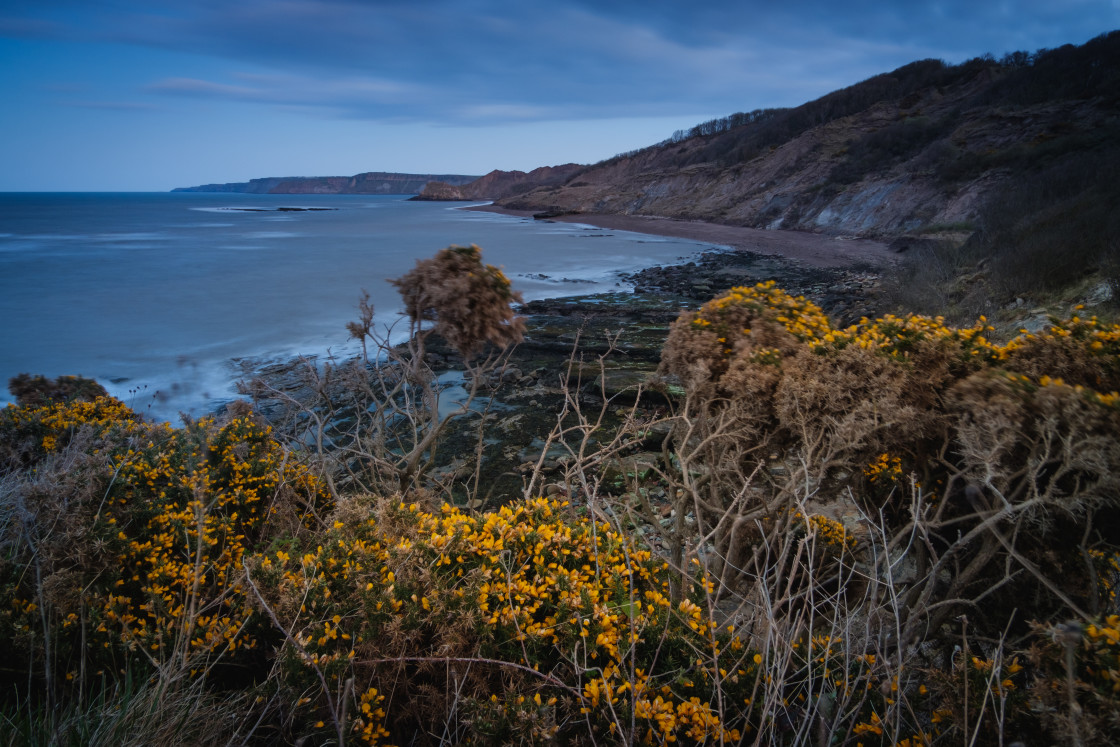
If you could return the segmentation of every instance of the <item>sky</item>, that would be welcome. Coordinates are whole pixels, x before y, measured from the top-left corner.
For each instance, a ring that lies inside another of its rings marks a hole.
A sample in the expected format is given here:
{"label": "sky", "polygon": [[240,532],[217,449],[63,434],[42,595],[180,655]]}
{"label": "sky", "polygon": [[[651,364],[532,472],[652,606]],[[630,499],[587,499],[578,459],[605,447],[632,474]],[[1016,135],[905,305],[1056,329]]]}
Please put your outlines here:
{"label": "sky", "polygon": [[482,0],[0,0],[0,191],[160,191],[182,186],[273,176],[349,175],[365,171],[475,174],[572,162],[589,163],[661,141],[679,129],[734,112],[799,104],[918,59],[937,58],[953,64],[981,55],[1079,44],[1120,26],[1120,0]]}

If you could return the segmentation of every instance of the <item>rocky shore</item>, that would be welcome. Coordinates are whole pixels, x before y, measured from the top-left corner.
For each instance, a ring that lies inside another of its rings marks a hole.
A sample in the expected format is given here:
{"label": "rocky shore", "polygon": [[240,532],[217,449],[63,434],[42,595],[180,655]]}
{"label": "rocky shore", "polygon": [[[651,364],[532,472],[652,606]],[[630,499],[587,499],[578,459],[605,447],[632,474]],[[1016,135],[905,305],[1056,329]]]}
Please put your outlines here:
{"label": "rocky shore", "polygon": [[[664,395],[646,391],[638,400],[639,388],[655,374],[669,326],[682,310],[696,307],[730,288],[771,280],[795,295],[806,295],[843,325],[879,314],[879,275],[866,259],[832,266],[749,251],[731,249],[706,253],[686,264],[651,267],[619,276],[619,283],[634,288],[612,293],[531,301],[520,308],[528,326],[524,340],[513,353],[505,369],[494,374],[484,388],[490,404],[478,417],[461,418],[440,445],[445,474],[454,481],[462,464],[468,462],[482,444],[482,484],[488,486],[481,505],[503,502],[522,494],[563,409],[572,396],[595,418],[602,412],[604,434],[628,416],[655,420],[669,405]],[[246,371],[247,378],[258,377],[281,396],[258,396],[257,407],[266,417],[277,422],[291,415],[291,402],[313,398],[305,377],[306,364],[294,361]],[[462,359],[436,338],[428,351],[427,361],[447,388],[461,385]],[[545,481],[552,491],[564,490],[563,473],[570,451],[555,443],[544,456]],[[644,448],[655,451],[660,447],[655,434]],[[641,452],[628,458],[641,461]],[[479,425],[486,437],[479,439]]]}
{"label": "rocky shore", "polygon": [[[799,262],[816,267],[849,268],[856,266],[878,267],[898,261],[898,250],[881,241],[834,233],[819,233],[789,230],[767,230],[743,226],[653,216],[555,211],[547,214],[547,220],[591,225],[600,228],[682,238],[726,246],[732,249]],[[463,210],[498,213],[511,216],[540,218],[544,214],[531,211],[502,208],[491,204],[468,206]]]}

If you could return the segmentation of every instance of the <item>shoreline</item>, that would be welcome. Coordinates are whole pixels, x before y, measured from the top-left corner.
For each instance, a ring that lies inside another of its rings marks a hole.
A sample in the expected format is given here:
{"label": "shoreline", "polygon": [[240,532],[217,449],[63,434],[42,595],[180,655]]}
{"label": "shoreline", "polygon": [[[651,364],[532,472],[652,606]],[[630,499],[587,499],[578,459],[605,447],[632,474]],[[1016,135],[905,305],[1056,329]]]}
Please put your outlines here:
{"label": "shoreline", "polygon": [[[612,291],[584,291],[579,286],[557,287],[558,295],[524,302],[516,311],[526,322],[525,338],[512,351],[505,367],[484,383],[484,398],[494,397],[499,406],[490,413],[482,455],[482,476],[494,495],[516,495],[522,490],[527,466],[543,463],[547,482],[562,483],[562,450],[541,454],[535,447],[545,445],[572,395],[590,407],[603,407],[603,427],[618,427],[621,412],[632,406],[640,417],[653,419],[669,404],[665,397],[644,387],[657,372],[668,331],[682,311],[696,308],[727,289],[772,280],[792,294],[809,297],[843,326],[877,314],[878,275],[871,266],[885,264],[886,246],[875,242],[852,242],[793,232],[772,232],[683,221],[615,216],[567,216],[562,222],[680,238],[710,245],[676,264],[649,258],[640,266],[616,269],[621,286]],[[248,362],[241,378],[252,390],[256,378],[267,384],[251,399],[254,410],[271,423],[280,424],[299,417],[297,402],[312,407],[322,393],[305,378],[306,364],[299,357],[286,360]],[[447,431],[441,471],[477,457],[480,446],[475,427],[465,420]],[[437,377],[464,373],[463,359],[440,337],[428,340],[424,361]],[[466,209],[523,218],[532,214],[474,204]],[[863,251],[838,253],[853,244]]]}
{"label": "shoreline", "polygon": [[[695,241],[711,246],[677,262],[656,262],[614,270],[621,286],[613,290],[591,290],[560,277],[554,294],[525,301],[516,309],[530,327],[511,363],[521,372],[540,368],[542,354],[551,366],[559,365],[571,354],[571,344],[578,338],[586,348],[591,338],[601,336],[612,329],[629,331],[621,342],[636,365],[646,373],[655,369],[668,327],[681,311],[695,308],[729,288],[772,279],[792,294],[808,296],[844,325],[877,313],[878,272],[898,257],[882,242],[832,237],[795,231],[773,231],[692,221],[617,215],[577,214],[546,220]],[[246,358],[239,361],[243,381],[259,376],[286,378],[304,355],[276,358]],[[429,362],[439,374],[462,368],[457,354],[440,341],[429,341]],[[452,208],[531,220],[533,213],[476,203]],[[606,352],[590,344],[595,353]]]}
{"label": "shoreline", "polygon": [[[624,316],[631,325],[659,327],[665,325],[683,308],[701,303],[725,288],[775,278],[784,286],[820,298],[842,284],[832,273],[893,254],[879,242],[838,240],[825,236],[786,231],[768,231],[692,221],[619,215],[579,214],[549,220],[570,224],[675,238],[711,245],[697,248],[697,255],[668,261],[647,255],[631,258],[632,264],[615,267],[612,273],[623,287],[598,291],[556,274],[556,284],[544,298],[527,301],[521,313],[548,318],[547,348],[555,355],[560,341],[552,339],[576,334],[580,319],[598,318],[611,325]],[[198,415],[219,412],[243,396],[237,390],[237,383],[288,366],[303,358],[349,357],[346,351],[333,343],[310,351],[303,347],[238,353],[215,361],[197,360],[168,371],[167,377],[108,380],[93,371],[84,371],[103,383],[112,393],[151,417],[175,423],[177,411],[187,411]],[[530,211],[516,211],[475,203],[448,207],[531,219]],[[644,338],[638,347],[657,347],[656,340]],[[850,291],[843,306],[853,307]],[[588,301],[588,295],[602,295],[602,299]]]}
{"label": "shoreline", "polygon": [[[448,474],[482,454],[481,480],[491,488],[483,506],[498,507],[502,496],[518,495],[524,488],[523,479],[540,463],[546,483],[564,484],[564,450],[554,444],[542,454],[557,425],[557,417],[576,397],[581,405],[600,413],[598,424],[609,432],[628,416],[654,421],[671,404],[667,396],[647,386],[659,368],[662,350],[671,327],[683,311],[696,308],[728,288],[773,279],[792,294],[808,296],[844,325],[876,314],[873,298],[878,279],[871,273],[832,267],[816,267],[782,257],[760,255],[750,251],[714,250],[680,264],[648,266],[620,278],[634,289],[526,301],[517,311],[526,323],[525,335],[501,369],[490,373],[479,396],[494,405],[487,408],[485,439],[480,441],[475,420],[456,421],[442,437],[441,460],[436,470]],[[320,389],[314,378],[307,379],[305,361],[292,359],[244,373],[250,389],[255,378],[266,383],[253,399],[253,409],[273,425],[298,421],[300,407],[316,407],[322,397],[346,401],[343,390]],[[460,354],[442,338],[435,336],[427,340],[424,361],[439,380],[450,384],[449,374],[461,379],[465,369]],[[324,410],[332,412],[343,409],[332,405]]]}
{"label": "shoreline", "polygon": [[[737,251],[746,251],[763,256],[778,257],[819,268],[841,269],[866,264],[882,267],[897,262],[898,255],[886,243],[870,239],[841,237],[797,231],[762,229],[672,218],[615,214],[581,213],[551,217],[549,221],[590,225],[599,228],[686,239],[725,246]],[[466,211],[487,212],[514,217],[532,218],[536,211],[509,209],[491,205],[471,205],[458,208]]]}

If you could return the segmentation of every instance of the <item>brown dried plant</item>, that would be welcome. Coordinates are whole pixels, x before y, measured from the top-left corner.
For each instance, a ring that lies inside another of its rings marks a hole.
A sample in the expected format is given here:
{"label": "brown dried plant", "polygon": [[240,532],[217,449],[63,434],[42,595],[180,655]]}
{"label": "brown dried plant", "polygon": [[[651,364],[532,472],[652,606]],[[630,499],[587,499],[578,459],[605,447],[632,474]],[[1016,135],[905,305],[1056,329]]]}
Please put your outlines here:
{"label": "brown dried plant", "polygon": [[[500,269],[482,263],[480,249],[475,246],[442,249],[432,259],[418,260],[414,269],[392,283],[400,290],[409,327],[406,339],[398,345],[391,341],[392,329],[378,330],[368,292],[359,301],[359,320],[346,324],[351,336],[362,344],[361,357],[340,363],[332,360],[321,366],[310,360],[301,367],[298,391],[287,390],[258,378],[245,387],[247,394],[282,405],[271,419],[292,443],[301,443],[319,457],[323,475],[337,492],[369,491],[378,494],[424,490],[447,497],[467,484],[468,466],[441,464],[439,446],[453,420],[477,417],[480,425],[489,409],[492,378],[504,371],[515,344],[521,340],[525,324],[510,305],[521,298]],[[462,355],[464,397],[449,404],[428,355],[428,339],[435,333]],[[474,483],[468,490],[478,492],[477,458]],[[434,476],[436,466],[444,467],[442,475]]]}
{"label": "brown dried plant", "polygon": [[23,406],[29,405],[40,406],[48,404],[53,401],[92,401],[100,397],[108,396],[108,392],[97,381],[79,376],[60,376],[55,379],[50,379],[40,375],[33,376],[27,373],[21,373],[9,380],[8,389],[16,399],[18,405]]}
{"label": "brown dried plant", "polygon": [[[452,246],[440,251],[432,259],[418,260],[414,269],[400,278],[390,281],[400,292],[406,313],[412,322],[414,332],[421,332],[423,322],[435,322],[432,330],[467,358],[473,357],[487,342],[501,348],[521,341],[525,323],[513,313],[510,303],[521,302],[521,293],[511,290],[511,283],[499,268],[481,262],[481,249],[473,243],[470,247]],[[362,329],[350,325],[351,334],[359,338]]]}

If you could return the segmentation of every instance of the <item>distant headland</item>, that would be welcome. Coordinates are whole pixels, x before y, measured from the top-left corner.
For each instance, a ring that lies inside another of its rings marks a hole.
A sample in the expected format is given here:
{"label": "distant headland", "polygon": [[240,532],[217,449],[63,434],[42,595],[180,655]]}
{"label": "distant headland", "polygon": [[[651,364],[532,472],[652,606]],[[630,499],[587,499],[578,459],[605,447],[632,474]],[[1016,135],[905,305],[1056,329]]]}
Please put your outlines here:
{"label": "distant headland", "polygon": [[272,177],[253,179],[247,182],[213,184],[176,188],[172,192],[240,193],[247,194],[419,194],[429,182],[439,182],[456,185],[466,184],[479,179],[477,175],[431,174],[413,174],[382,172],[365,172],[350,176],[300,177]]}

